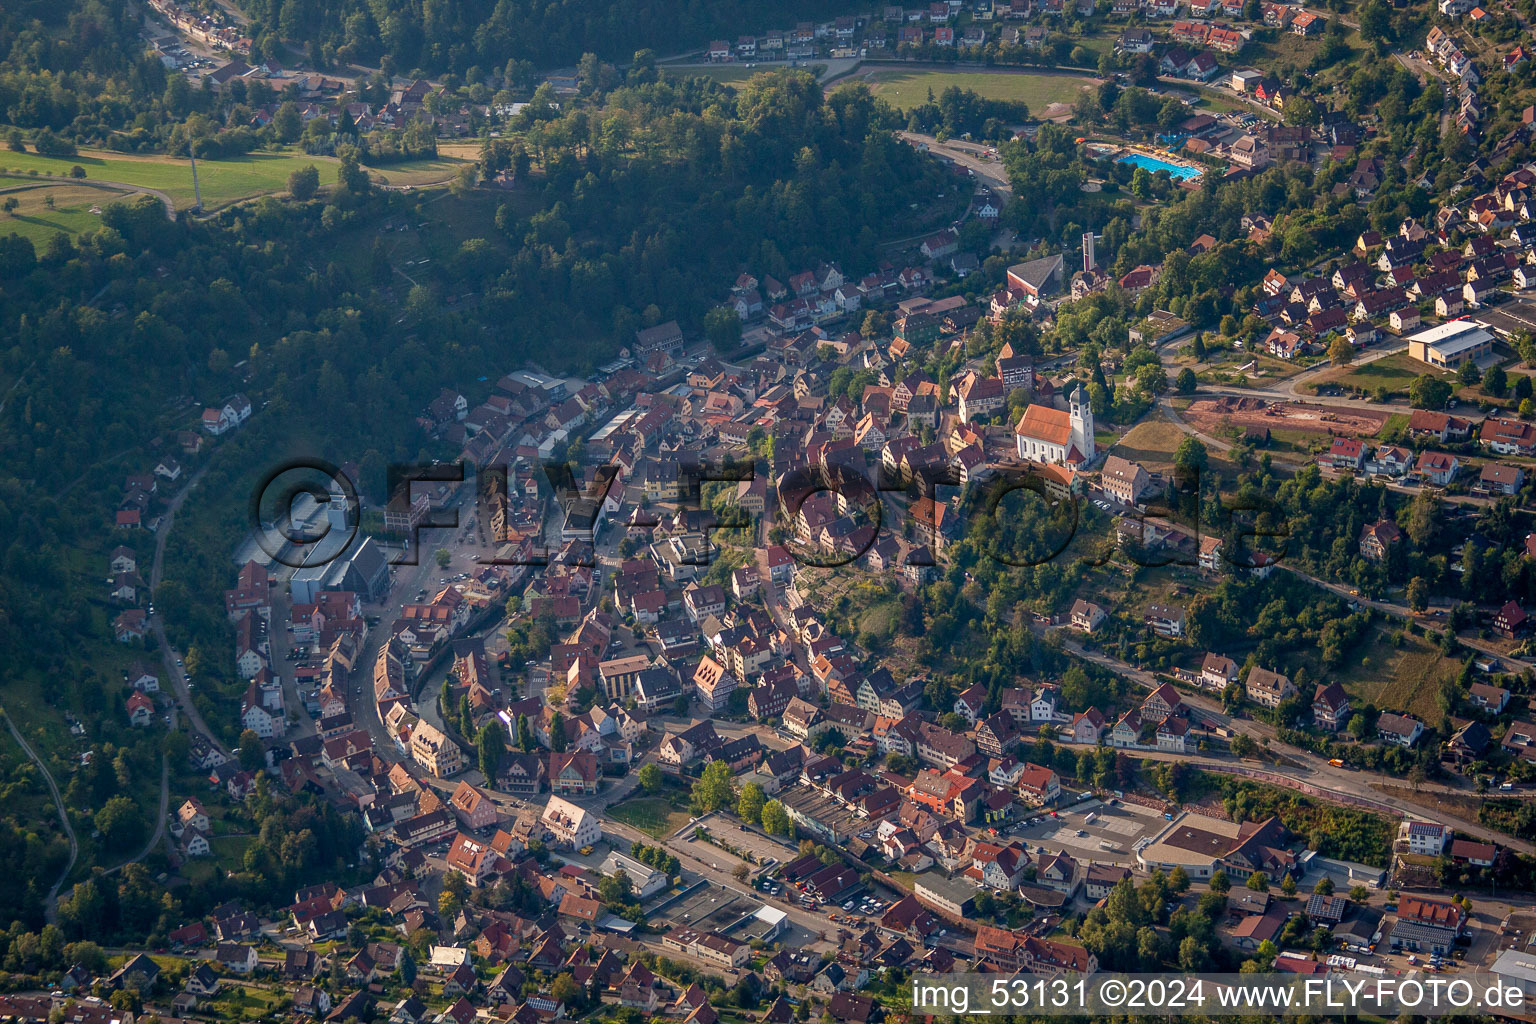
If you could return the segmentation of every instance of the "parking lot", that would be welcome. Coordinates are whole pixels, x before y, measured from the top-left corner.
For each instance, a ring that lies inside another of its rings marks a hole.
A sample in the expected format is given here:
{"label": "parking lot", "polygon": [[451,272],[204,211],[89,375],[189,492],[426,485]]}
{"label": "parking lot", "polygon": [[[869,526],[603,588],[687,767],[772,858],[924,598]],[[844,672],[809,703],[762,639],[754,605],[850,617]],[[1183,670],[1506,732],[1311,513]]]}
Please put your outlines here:
{"label": "parking lot", "polygon": [[667,840],[666,845],[681,856],[685,855],[709,864],[719,870],[734,873],[740,865],[755,875],[771,860],[775,866],[796,855],[794,851],[758,833],[753,832],[720,815],[710,815],[700,820],[697,825],[707,829],[712,837],[730,847],[751,855],[753,862],[734,855],[720,846],[695,838],[693,829],[686,829],[679,835]]}
{"label": "parking lot", "polygon": [[[1474,957],[1474,952],[1459,948],[1456,952],[1463,956],[1437,957],[1427,953],[1394,952],[1384,941],[1373,955],[1356,955],[1359,963],[1382,969],[1394,975],[1406,975],[1416,973],[1452,973],[1469,969],[1481,963],[1480,959]],[[1478,945],[1478,939],[1486,937],[1474,930],[1474,946]]]}
{"label": "parking lot", "polygon": [[[743,867],[755,873],[760,864],[749,864],[740,857],[735,857],[714,844],[695,839],[693,829],[684,829],[683,833],[667,839],[667,845],[673,852],[681,857],[691,857],[719,870],[736,874],[737,867]],[[734,843],[733,838],[726,835],[720,835],[720,829],[715,828],[710,833],[740,848],[740,843]]]}
{"label": "parking lot", "polygon": [[763,880],[758,887],[765,895],[794,903],[806,911],[816,913],[825,912],[833,923],[844,925],[865,925],[875,923],[891,904],[890,900],[867,888],[851,898],[843,900],[840,904],[823,904],[816,898],[802,891],[801,887],[776,878]]}
{"label": "parking lot", "polygon": [[1114,804],[1093,800],[1051,817],[1048,812],[1039,816],[1036,824],[1026,824],[1012,833],[1027,844],[1032,855],[1038,856],[1042,846],[1047,853],[1064,852],[1081,862],[1134,866],[1137,850],[1168,823],[1160,813],[1138,805]]}

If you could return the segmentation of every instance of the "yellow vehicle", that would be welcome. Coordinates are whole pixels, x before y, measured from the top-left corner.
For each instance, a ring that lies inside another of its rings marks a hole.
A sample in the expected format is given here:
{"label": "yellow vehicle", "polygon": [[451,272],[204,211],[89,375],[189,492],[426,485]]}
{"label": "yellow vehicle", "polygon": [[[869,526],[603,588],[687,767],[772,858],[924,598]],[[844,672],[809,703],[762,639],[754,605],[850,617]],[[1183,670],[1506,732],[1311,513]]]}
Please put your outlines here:
{"label": "yellow vehicle", "polygon": [[1345,767],[1345,762],[1341,759],[1335,758],[1329,760],[1328,763],[1331,767],[1341,768]]}

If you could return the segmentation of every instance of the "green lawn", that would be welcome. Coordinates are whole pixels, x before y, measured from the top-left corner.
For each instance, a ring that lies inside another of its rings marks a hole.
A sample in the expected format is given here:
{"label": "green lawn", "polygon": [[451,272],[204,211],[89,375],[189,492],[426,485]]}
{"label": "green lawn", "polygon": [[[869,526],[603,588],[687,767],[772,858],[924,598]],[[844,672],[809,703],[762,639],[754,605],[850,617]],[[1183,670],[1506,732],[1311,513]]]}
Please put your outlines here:
{"label": "green lawn", "polygon": [[1336,671],[1336,678],[1356,700],[1375,704],[1380,709],[1411,713],[1433,727],[1444,717],[1438,701],[1439,688],[1444,681],[1455,676],[1460,667],[1454,660],[1444,657],[1438,649],[1421,637],[1407,636],[1401,648],[1391,646],[1385,630],[1378,630],[1369,642],[1356,648]]}
{"label": "green lawn", "polygon": [[243,871],[245,851],[252,841],[252,836],[216,836],[208,838],[213,861],[218,867],[228,871]]}
{"label": "green lawn", "polygon": [[1052,103],[1073,103],[1083,89],[1094,83],[1086,77],[1021,73],[956,72],[933,70],[880,69],[855,74],[845,81],[868,83],[877,95],[901,109],[909,109],[927,102],[929,91],[936,97],[950,86],[970,89],[986,99],[1023,101],[1037,115]]}
{"label": "green lawn", "polygon": [[1234,98],[1228,93],[1196,83],[1180,83],[1177,88],[1184,89],[1197,94],[1208,108],[1218,112],[1238,112],[1266,116],[1251,105]]}
{"label": "green lawn", "polygon": [[682,67],[670,68],[663,65],[660,69],[664,74],[678,78],[697,77],[707,78],[725,85],[734,86],[749,80],[753,75],[787,67],[781,62],[749,69],[740,64],[726,64],[704,67]]}
{"label": "green lawn", "polygon": [[1150,466],[1159,467],[1172,467],[1172,456],[1187,435],[1176,425],[1160,416],[1153,416],[1135,425],[1114,446],[1114,454]]}
{"label": "green lawn", "polygon": [[1379,387],[1384,387],[1390,392],[1406,395],[1409,384],[1422,373],[1437,372],[1426,364],[1413,359],[1405,352],[1398,352],[1362,365],[1350,366],[1338,371],[1323,374],[1316,384],[1335,384],[1348,388],[1357,388],[1373,391]]}
{"label": "green lawn", "polygon": [[[437,158],[404,161],[377,167],[367,167],[370,176],[391,185],[423,185],[449,181],[466,163],[473,162],[476,157],[464,158],[441,153]],[[326,182],[328,172],[317,164],[321,171],[322,183]]]}
{"label": "green lawn", "polygon": [[[85,169],[88,179],[117,182],[160,190],[169,195],[178,208],[191,207],[194,197],[190,161],[161,155],[136,156],[99,151],[82,151],[77,157],[58,159],[0,150],[0,173],[25,179],[32,172],[67,177],[76,164]],[[252,196],[286,191],[288,177],[293,171],[312,164],[319,170],[322,187],[334,184],[338,162],[334,158],[296,153],[255,153],[228,160],[197,162],[198,180],[205,209],[215,209]],[[408,161],[368,170],[375,179],[397,185],[418,185],[448,180],[466,162],[459,157],[442,156],[435,159]],[[15,183],[0,177],[0,187]]]}
{"label": "green lawn", "polygon": [[[99,224],[101,215],[90,211],[103,208],[127,194],[120,191],[66,184],[18,182],[12,179],[0,179],[0,196],[17,198],[19,205],[15,211],[0,218],[0,234],[16,233],[29,238],[40,250],[51,236],[59,234],[74,236]],[[52,197],[53,207],[48,207],[46,197]]]}
{"label": "green lawn", "polygon": [[250,1018],[267,1015],[289,995],[286,991],[277,987],[269,988],[237,978],[227,979],[219,993],[207,1005],[217,1010],[224,1016]]}
{"label": "green lawn", "polygon": [[[11,152],[0,153],[0,168],[24,175],[33,170],[43,174],[67,176],[75,164],[84,168],[89,179],[120,182],[160,190],[170,195],[178,207],[190,206],[194,199],[190,161],[164,156],[132,156],[102,152],[84,151],[76,157],[57,159]],[[198,162],[198,175],[204,207],[213,208],[253,195],[284,190],[290,172],[312,163],[321,168],[322,184],[334,178],[322,165],[335,162],[327,158],[296,154],[275,154],[257,153],[231,160]]]}
{"label": "green lawn", "polygon": [[[1147,467],[1151,471],[1170,471],[1173,463],[1173,455],[1188,435],[1177,425],[1157,414],[1135,425],[1121,438],[1109,445],[1113,453]],[[1214,450],[1209,454],[1212,467],[1223,472],[1235,472],[1237,467]]]}
{"label": "green lawn", "polygon": [[606,812],[607,817],[642,831],[659,840],[675,832],[686,824],[691,815],[676,808],[669,800],[659,797],[641,797],[623,801],[608,808]]}
{"label": "green lawn", "polygon": [[1393,413],[1384,422],[1378,436],[1386,436],[1390,433],[1395,433],[1406,430],[1410,419],[1409,414]]}

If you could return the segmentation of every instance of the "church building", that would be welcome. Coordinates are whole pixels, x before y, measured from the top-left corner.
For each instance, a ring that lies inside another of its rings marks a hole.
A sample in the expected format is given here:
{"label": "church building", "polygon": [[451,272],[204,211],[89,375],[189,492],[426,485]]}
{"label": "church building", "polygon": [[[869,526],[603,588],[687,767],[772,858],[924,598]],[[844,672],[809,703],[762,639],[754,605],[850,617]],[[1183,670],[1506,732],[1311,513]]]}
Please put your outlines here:
{"label": "church building", "polygon": [[1080,383],[1071,396],[1068,410],[1061,410],[1038,404],[1029,404],[1015,429],[1018,458],[1032,461],[1074,466],[1090,461],[1095,453],[1093,417],[1090,402]]}

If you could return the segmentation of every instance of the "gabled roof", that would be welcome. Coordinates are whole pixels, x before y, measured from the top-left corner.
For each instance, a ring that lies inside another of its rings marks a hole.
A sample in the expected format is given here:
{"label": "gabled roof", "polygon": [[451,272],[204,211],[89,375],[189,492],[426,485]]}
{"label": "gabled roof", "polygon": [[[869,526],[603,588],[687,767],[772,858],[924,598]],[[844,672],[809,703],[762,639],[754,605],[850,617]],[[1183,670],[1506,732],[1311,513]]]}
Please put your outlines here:
{"label": "gabled roof", "polygon": [[1032,403],[1025,411],[1015,428],[1015,433],[1021,436],[1057,445],[1064,446],[1070,441],[1072,432],[1070,416],[1067,411]]}

